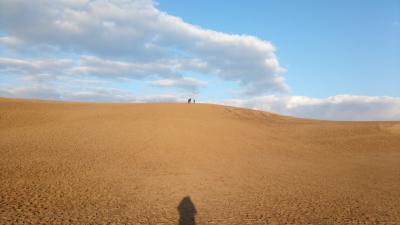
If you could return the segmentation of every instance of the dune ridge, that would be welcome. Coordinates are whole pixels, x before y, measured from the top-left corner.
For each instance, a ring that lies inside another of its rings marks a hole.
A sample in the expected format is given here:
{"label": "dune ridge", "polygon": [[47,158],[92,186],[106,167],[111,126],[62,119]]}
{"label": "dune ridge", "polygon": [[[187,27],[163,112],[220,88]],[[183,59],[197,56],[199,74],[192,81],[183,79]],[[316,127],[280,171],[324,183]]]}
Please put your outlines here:
{"label": "dune ridge", "polygon": [[344,122],[301,119],[253,110],[209,104],[159,103],[128,104],[82,103],[8,99],[0,98],[0,224],[113,224],[176,224],[185,217],[195,217],[194,224],[400,224],[400,122]]}

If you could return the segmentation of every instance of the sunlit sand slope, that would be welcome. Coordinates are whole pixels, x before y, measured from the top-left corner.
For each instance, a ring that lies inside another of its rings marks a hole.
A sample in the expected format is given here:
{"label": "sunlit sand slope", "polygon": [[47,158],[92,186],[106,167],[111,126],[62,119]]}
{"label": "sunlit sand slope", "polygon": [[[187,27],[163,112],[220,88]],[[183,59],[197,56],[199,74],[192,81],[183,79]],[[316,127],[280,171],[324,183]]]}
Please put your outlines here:
{"label": "sunlit sand slope", "polygon": [[164,103],[156,104],[99,104],[0,99],[0,224],[44,223],[53,224],[100,224],[104,223],[137,224],[196,224],[330,224],[366,223],[400,224],[400,122],[333,122],[297,119],[258,111],[216,105]]}

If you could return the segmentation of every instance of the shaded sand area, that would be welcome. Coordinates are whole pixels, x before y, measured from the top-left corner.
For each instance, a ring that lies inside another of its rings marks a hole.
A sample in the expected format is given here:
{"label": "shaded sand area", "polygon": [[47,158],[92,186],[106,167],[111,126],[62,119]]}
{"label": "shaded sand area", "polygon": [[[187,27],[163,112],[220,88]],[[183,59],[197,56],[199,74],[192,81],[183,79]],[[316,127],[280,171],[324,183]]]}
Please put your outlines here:
{"label": "shaded sand area", "polygon": [[0,224],[46,223],[53,224],[174,224],[246,224],[369,224],[400,224],[400,122],[333,122],[297,119],[258,111],[204,104],[96,104],[4,99],[0,99]]}

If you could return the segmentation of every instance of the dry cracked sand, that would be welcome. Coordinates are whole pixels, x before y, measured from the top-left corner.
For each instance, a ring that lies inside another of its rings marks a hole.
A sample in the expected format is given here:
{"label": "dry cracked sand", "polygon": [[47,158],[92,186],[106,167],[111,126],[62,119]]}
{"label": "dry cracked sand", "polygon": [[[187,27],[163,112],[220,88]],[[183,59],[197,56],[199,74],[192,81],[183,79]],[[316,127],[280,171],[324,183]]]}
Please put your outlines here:
{"label": "dry cracked sand", "polygon": [[400,122],[334,122],[298,119],[264,112],[216,105],[198,104],[159,103],[137,104],[97,104],[5,99],[0,99],[0,224],[222,224],[400,224]]}

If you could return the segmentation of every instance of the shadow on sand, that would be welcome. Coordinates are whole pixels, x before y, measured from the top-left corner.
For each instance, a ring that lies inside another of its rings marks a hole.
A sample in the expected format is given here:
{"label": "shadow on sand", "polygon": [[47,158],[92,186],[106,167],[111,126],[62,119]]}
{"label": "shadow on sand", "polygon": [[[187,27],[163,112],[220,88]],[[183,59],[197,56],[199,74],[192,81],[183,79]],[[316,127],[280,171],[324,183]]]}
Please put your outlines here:
{"label": "shadow on sand", "polygon": [[195,225],[195,215],[197,212],[195,207],[193,203],[190,198],[190,196],[187,196],[182,199],[177,208],[180,216],[179,221],[179,225]]}

